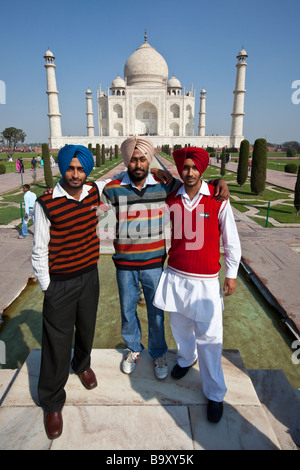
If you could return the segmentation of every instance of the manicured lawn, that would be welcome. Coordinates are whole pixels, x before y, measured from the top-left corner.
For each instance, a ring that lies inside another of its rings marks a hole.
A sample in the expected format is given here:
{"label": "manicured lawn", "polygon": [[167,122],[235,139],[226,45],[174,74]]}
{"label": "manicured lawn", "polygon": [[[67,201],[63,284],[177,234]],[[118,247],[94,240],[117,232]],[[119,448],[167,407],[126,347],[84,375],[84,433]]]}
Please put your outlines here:
{"label": "manicured lawn", "polygon": [[[285,204],[282,203],[271,205],[269,214],[269,218],[273,218],[278,222],[284,224],[292,223],[300,225],[300,216],[296,216],[296,210],[293,203],[293,199],[294,192],[266,184],[266,187],[262,195],[256,195],[251,192],[250,178],[248,178],[244,186],[240,187],[236,181],[237,177],[236,173],[227,171],[223,179],[227,182],[231,197],[231,205],[241,212],[247,214],[250,218],[264,227],[266,226],[267,210],[269,201],[272,203],[283,199]],[[209,166],[202,176],[204,180],[216,179],[221,177],[219,168]],[[257,210],[255,216],[248,214],[249,210],[249,206]],[[168,160],[174,163],[172,156],[167,156],[163,154]],[[269,220],[268,227],[274,226]],[[299,164],[299,161],[293,160]]]}
{"label": "manicured lawn", "polygon": [[[21,219],[21,214],[20,203],[22,203],[23,211],[24,216],[24,194],[20,185],[20,189],[7,192],[0,197],[0,225],[6,225],[17,219]],[[113,156],[112,160],[106,158],[105,164],[98,168],[96,167],[89,176],[88,181],[94,181],[98,179],[123,161],[120,154],[117,160]],[[47,189],[44,181],[38,181],[34,186],[33,182],[30,186],[31,191],[35,193],[39,197]],[[54,185],[61,179],[60,175],[58,175],[53,177]],[[5,162],[8,164],[16,166],[14,162]],[[31,156],[34,154],[26,154]],[[1,180],[1,174],[0,176],[0,182]]]}

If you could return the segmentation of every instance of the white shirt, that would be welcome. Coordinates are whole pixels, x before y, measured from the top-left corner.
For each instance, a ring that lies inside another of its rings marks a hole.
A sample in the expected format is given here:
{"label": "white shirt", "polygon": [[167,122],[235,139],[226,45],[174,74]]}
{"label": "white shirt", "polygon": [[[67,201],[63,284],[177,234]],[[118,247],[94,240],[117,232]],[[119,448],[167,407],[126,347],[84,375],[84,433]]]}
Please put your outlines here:
{"label": "white shirt", "polygon": [[29,216],[29,210],[34,207],[36,199],[37,198],[35,193],[34,193],[29,190],[25,192],[24,196],[25,210],[25,214],[26,212]]}
{"label": "white shirt", "polygon": [[[131,184],[131,186],[137,189],[139,189],[135,184],[130,178],[129,174],[126,171],[126,173],[122,179],[122,181],[120,184],[121,186]],[[150,172],[147,175],[146,179],[141,189],[145,188],[148,185],[155,185],[158,183]]]}
{"label": "white shirt", "polygon": [[[48,247],[50,239],[50,226],[51,224],[42,207],[39,203],[36,203],[34,211],[35,215],[35,225],[32,258],[32,264],[35,276],[38,281],[40,286],[43,291],[47,290],[50,283],[50,279],[48,261]],[[52,194],[52,199],[65,196],[69,199],[75,199],[67,193],[59,183],[57,183]],[[95,181],[98,188],[100,196],[106,184],[112,180],[110,179]],[[79,201],[83,200],[87,196],[91,186],[87,185],[83,185]],[[114,179],[118,178],[125,172],[123,172],[111,178]]]}

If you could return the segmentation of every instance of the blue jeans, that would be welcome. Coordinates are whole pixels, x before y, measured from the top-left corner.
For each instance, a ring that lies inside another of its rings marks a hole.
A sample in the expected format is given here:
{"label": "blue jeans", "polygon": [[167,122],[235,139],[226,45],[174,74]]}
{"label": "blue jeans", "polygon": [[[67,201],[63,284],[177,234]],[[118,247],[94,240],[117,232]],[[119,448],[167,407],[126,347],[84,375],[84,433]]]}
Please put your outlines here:
{"label": "blue jeans", "polygon": [[156,268],[147,270],[131,271],[121,270],[117,269],[117,280],[119,289],[122,323],[122,336],[126,344],[127,348],[135,352],[141,352],[144,348],[141,342],[141,328],[139,319],[137,313],[137,304],[139,296],[139,281],[144,289],[143,290],[147,307],[148,325],[148,350],[151,357],[154,358],[159,357],[165,354],[167,350],[167,345],[165,340],[164,325],[164,312],[153,305],[153,300],[162,272],[162,268]]}
{"label": "blue jeans", "polygon": [[24,217],[23,219],[22,226],[22,230],[21,234],[23,237],[27,237],[28,235],[28,228],[27,226],[30,218],[32,218],[33,224],[34,222],[34,213],[33,209],[30,208],[29,211],[28,218]]}

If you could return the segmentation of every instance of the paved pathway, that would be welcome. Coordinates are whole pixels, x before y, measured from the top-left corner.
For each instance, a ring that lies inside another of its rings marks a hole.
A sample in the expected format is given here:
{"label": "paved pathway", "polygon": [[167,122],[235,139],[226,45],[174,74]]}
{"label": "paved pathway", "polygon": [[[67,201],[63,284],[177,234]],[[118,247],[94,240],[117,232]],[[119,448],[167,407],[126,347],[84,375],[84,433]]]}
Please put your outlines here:
{"label": "paved pathway", "polygon": [[[282,188],[287,189],[294,191],[297,178],[297,174],[292,174],[269,169],[267,171],[266,182]],[[237,172],[238,163],[232,162],[228,162],[226,165],[226,169],[229,171]],[[220,167],[221,163],[217,163],[217,158],[211,158],[210,161],[212,165]]]}
{"label": "paved pathway", "polygon": [[[0,195],[8,191],[16,189],[21,188],[22,184],[22,178],[23,180],[23,184],[33,184],[33,170],[27,169],[22,174],[15,172],[7,173],[3,175],[0,175]],[[36,168],[36,177],[37,181],[44,179],[44,168]],[[59,170],[57,165],[51,169],[53,175],[59,174]]]}

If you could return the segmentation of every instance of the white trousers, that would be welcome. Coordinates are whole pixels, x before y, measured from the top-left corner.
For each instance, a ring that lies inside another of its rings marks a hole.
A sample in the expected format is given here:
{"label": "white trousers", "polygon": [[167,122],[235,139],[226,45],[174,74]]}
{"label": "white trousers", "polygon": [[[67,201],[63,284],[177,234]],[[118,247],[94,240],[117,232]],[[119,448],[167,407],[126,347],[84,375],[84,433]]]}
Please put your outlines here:
{"label": "white trousers", "polygon": [[209,399],[220,402],[222,402],[227,390],[225,384],[224,377],[221,363],[222,353],[223,331],[222,320],[219,315],[214,319],[208,322],[203,322],[195,321],[177,312],[170,312],[170,323],[173,335],[178,348],[177,357],[178,365],[181,367],[191,366],[198,357],[200,372],[204,395]]}

